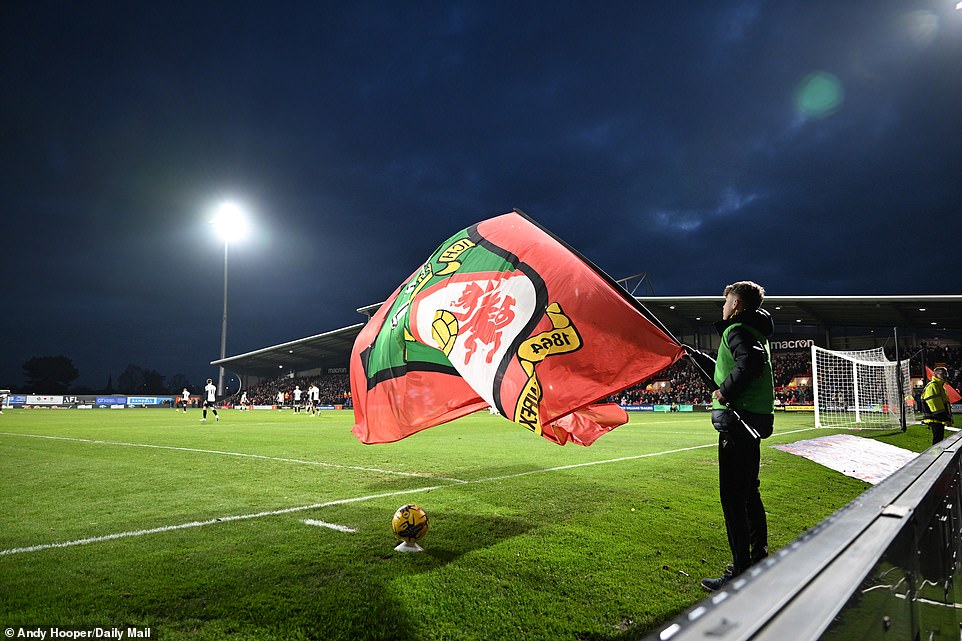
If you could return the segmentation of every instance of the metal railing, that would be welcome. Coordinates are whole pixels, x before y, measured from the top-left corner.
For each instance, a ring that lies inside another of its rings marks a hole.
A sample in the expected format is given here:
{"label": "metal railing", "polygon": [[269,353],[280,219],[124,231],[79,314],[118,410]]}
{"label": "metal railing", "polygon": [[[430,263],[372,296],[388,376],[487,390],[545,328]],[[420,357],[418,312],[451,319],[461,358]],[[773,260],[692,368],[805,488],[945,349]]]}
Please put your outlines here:
{"label": "metal railing", "polygon": [[960,558],[962,547],[962,485],[960,481],[961,431],[920,454],[906,466],[755,567],[646,638],[652,641],[690,641],[694,640],[735,641],[758,641],[947,640],[959,641],[962,622],[962,588]]}

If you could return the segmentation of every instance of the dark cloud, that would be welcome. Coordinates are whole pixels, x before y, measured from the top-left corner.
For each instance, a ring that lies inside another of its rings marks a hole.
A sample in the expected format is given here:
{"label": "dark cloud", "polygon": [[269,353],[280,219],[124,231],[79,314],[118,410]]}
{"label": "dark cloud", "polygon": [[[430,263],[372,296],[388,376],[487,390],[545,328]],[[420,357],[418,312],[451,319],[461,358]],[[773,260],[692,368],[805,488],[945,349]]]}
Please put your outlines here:
{"label": "dark cloud", "polygon": [[617,278],[647,271],[658,294],[715,294],[728,279],[755,278],[775,294],[958,293],[962,280],[953,266],[933,271],[929,256],[949,253],[962,198],[959,97],[962,93],[962,15],[949,1],[860,3],[727,1],[680,4],[624,3],[162,3],[152,6],[20,2],[4,7],[0,30],[4,100],[0,102],[4,299],[0,333],[4,342],[0,384],[19,384],[20,364],[32,356],[60,353],[73,357],[87,385],[97,386],[130,363],[200,380],[219,351],[223,249],[206,224],[215,203],[227,197],[244,202],[256,220],[253,236],[230,252],[230,353],[238,353],[358,322],[357,307],[381,301],[451,232],[518,206]]}

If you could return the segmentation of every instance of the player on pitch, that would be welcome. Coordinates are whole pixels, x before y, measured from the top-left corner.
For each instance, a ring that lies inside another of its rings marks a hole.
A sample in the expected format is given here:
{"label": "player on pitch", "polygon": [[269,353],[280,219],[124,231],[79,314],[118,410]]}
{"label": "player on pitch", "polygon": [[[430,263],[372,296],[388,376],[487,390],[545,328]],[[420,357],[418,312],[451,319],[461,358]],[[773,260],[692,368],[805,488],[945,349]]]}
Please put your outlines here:
{"label": "player on pitch", "polygon": [[203,417],[200,422],[206,422],[208,408],[211,409],[215,418],[215,421],[220,421],[216,407],[216,387],[213,383],[212,379],[209,378],[205,387],[205,399],[203,405]]}

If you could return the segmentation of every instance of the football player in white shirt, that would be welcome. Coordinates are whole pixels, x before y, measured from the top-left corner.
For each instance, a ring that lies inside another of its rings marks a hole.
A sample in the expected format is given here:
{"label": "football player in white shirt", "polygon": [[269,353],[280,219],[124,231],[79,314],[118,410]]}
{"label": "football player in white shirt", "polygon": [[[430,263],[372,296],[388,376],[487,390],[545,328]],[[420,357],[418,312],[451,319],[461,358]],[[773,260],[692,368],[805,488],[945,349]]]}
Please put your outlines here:
{"label": "football player in white shirt", "polygon": [[190,393],[186,387],[182,390],[182,407],[185,414],[187,413],[187,407],[190,402]]}
{"label": "football player in white shirt", "polygon": [[312,383],[308,389],[308,393],[310,409],[310,414],[315,416],[318,412],[319,398],[319,389],[316,383]]}
{"label": "football player in white shirt", "polygon": [[213,384],[212,379],[207,379],[207,383],[205,387],[205,392],[206,394],[203,406],[203,415],[202,422],[206,422],[207,411],[209,407],[214,415],[215,421],[219,421],[219,418],[215,403],[216,401],[216,386]]}
{"label": "football player in white shirt", "polygon": [[301,408],[300,403],[301,397],[303,392],[299,387],[299,385],[296,385],[292,393],[294,401],[294,414],[300,413]]}

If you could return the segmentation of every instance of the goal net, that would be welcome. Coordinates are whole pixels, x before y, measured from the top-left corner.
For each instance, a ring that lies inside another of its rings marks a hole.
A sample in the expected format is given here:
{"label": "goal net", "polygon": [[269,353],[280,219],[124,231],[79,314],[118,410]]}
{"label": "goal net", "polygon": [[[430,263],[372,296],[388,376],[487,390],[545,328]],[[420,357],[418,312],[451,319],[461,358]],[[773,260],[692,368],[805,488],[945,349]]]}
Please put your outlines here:
{"label": "goal net", "polygon": [[812,345],[812,369],[816,427],[888,428],[901,426],[902,413],[904,408],[906,424],[915,423],[914,408],[909,387],[909,360],[895,362],[887,359],[882,348],[856,351],[833,351]]}

